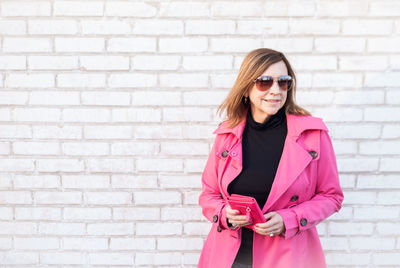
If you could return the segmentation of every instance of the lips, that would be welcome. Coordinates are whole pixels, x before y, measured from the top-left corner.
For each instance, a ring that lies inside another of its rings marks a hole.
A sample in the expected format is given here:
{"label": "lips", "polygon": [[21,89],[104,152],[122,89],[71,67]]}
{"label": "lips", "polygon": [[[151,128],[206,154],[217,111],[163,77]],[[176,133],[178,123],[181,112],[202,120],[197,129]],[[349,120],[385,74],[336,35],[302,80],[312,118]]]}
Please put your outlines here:
{"label": "lips", "polygon": [[273,99],[269,100],[265,100],[264,98],[264,101],[271,102],[280,102],[280,100],[275,100]]}

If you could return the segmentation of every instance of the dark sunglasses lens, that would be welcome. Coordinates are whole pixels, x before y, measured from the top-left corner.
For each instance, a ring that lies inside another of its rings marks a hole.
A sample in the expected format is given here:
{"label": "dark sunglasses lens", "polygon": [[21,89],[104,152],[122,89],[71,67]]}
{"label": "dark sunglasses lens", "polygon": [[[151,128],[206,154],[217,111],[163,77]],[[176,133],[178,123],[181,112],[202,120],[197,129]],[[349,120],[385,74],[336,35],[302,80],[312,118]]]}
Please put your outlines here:
{"label": "dark sunglasses lens", "polygon": [[257,88],[261,91],[265,91],[269,89],[269,87],[270,89],[273,83],[273,80],[271,79],[265,79],[265,78],[261,80],[257,80],[256,84]]}
{"label": "dark sunglasses lens", "polygon": [[280,79],[282,80],[278,80],[278,84],[281,90],[287,90],[289,89],[291,84],[290,85],[291,81],[288,79]]}

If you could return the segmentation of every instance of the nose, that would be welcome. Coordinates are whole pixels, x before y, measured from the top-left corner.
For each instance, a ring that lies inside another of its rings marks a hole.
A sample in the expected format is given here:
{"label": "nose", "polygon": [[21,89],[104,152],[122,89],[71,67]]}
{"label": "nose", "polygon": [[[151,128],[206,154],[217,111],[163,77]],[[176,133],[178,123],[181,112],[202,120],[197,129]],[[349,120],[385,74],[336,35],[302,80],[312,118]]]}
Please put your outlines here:
{"label": "nose", "polygon": [[275,94],[280,94],[280,89],[277,81],[274,81],[273,84],[270,89],[269,92]]}

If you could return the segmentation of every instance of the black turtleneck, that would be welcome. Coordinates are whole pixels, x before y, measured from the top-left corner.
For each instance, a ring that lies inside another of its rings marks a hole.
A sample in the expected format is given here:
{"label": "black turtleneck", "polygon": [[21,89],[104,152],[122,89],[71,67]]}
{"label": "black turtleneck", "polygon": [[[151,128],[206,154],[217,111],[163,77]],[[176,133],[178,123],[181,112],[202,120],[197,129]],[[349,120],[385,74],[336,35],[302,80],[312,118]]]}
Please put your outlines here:
{"label": "black turtleneck", "polygon": [[[246,124],[243,133],[242,147],[243,157],[243,168],[240,174],[228,185],[228,194],[240,194],[254,197],[262,210],[270,192],[282,153],[287,132],[287,124],[286,120],[285,107],[282,107],[277,113],[267,118],[265,122],[261,123],[255,122],[250,107],[247,114]],[[241,263],[252,264],[252,258],[253,230],[248,228],[242,227],[242,239],[240,248],[235,260]]]}

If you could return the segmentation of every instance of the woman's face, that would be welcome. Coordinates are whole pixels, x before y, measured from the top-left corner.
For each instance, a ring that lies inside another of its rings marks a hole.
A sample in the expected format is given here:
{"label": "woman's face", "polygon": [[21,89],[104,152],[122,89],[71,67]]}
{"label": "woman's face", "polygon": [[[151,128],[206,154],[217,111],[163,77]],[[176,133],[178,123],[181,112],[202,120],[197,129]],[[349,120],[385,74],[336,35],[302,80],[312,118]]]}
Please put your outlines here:
{"label": "woman's face", "polygon": [[[278,83],[275,81],[270,89],[266,91],[262,91],[258,90],[254,82],[254,84],[249,93],[250,105],[253,117],[256,122],[263,123],[270,116],[276,114],[278,110],[284,106],[287,96],[287,91],[283,90],[280,90]],[[282,60],[278,62],[273,64],[261,75],[268,75],[274,77],[274,79],[280,76],[284,75],[288,75],[287,69],[285,64]]]}

